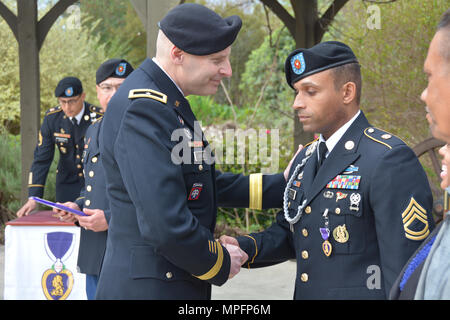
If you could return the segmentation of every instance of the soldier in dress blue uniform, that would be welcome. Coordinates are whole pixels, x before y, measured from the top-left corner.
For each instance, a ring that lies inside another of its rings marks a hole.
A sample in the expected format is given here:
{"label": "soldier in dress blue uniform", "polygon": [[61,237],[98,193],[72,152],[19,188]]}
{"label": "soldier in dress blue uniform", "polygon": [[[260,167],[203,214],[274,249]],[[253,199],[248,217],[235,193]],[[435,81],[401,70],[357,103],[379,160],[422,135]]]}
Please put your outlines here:
{"label": "soldier in dress blue uniform", "polygon": [[[81,161],[83,149],[83,141],[85,133],[90,124],[102,114],[101,109],[86,102],[81,81],[74,77],[66,77],[59,82],[55,90],[55,95],[58,99],[59,105],[47,111],[38,135],[38,142],[34,154],[34,158],[29,175],[29,196],[43,197],[45,182],[54,156],[55,146],[59,149],[60,157],[57,169],[56,184],[56,201],[61,202],[72,201],[77,198],[84,184],[83,169]],[[27,215],[38,207],[36,201],[29,199],[17,213],[19,217]]]}
{"label": "soldier in dress blue uniform", "polygon": [[288,56],[285,66],[287,82],[297,92],[293,107],[296,111],[305,131],[320,133],[320,137],[305,147],[298,155],[291,168],[287,185],[283,198],[283,210],[278,213],[276,223],[266,230],[236,239],[224,236],[220,239],[224,243],[239,244],[249,256],[247,263],[249,268],[272,264],[290,259],[297,259],[297,270],[294,299],[386,299],[397,275],[412,253],[430,233],[434,226],[432,215],[432,197],[426,174],[414,153],[403,141],[391,134],[370,125],[364,114],[359,108],[361,88],[360,66],[351,49],[343,43],[331,41],[319,44],[309,49],[297,49]]}
{"label": "soldier in dress blue uniform", "polygon": [[[58,212],[62,220],[74,222],[82,227],[77,265],[80,272],[86,274],[86,292],[89,300],[94,299],[106,245],[109,214],[109,205],[106,195],[106,184],[103,170],[98,141],[99,130],[102,124],[102,117],[100,117],[88,128],[83,146],[84,150],[82,159],[85,175],[85,185],[76,201],[63,204],[77,210],[83,209],[88,216],[84,217],[78,216],[56,209],[52,211]],[[111,59],[101,64],[96,73],[96,85],[97,97],[103,112],[107,109],[108,102],[128,75],[134,70],[131,64],[122,59]]]}
{"label": "soldier in dress blue uniform", "polygon": [[111,213],[109,225],[106,251],[97,291],[97,299],[209,299],[211,292],[211,284],[220,285],[238,272],[246,256],[237,246],[222,245],[214,239],[217,206],[249,207],[279,207],[285,183],[284,174],[245,177],[216,171],[208,144],[185,97],[192,94],[210,95],[216,92],[222,78],[231,76],[231,67],[229,62],[230,48],[241,27],[241,18],[233,16],[224,19],[206,7],[196,4],[182,4],[171,10],[160,22],[156,57],[147,60],[127,78],[111,101],[102,123],[99,140],[106,180]]}

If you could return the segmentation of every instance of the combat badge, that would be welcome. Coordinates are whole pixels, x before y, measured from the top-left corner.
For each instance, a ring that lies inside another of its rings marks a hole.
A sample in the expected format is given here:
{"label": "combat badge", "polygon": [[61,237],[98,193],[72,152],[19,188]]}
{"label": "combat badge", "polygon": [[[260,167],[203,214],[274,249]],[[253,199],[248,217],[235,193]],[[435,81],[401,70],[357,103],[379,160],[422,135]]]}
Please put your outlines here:
{"label": "combat badge", "polygon": [[202,190],[203,184],[201,183],[194,183],[190,193],[189,196],[188,200],[198,200],[199,197]]}
{"label": "combat badge", "polygon": [[411,199],[406,209],[402,214],[402,220],[406,238],[413,240],[423,240],[430,234],[427,212],[422,206],[420,206],[417,202],[412,196]]}

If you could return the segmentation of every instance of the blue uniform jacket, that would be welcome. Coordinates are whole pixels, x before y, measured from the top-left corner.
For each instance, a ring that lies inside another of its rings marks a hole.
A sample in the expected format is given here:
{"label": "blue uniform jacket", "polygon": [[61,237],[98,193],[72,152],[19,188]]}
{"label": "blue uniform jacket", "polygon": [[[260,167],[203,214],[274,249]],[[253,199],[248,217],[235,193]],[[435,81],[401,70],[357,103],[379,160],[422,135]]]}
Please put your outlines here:
{"label": "blue uniform jacket", "polygon": [[[85,208],[92,209],[100,209],[104,211],[106,220],[109,221],[110,216],[109,205],[106,195],[106,184],[100,152],[98,138],[102,121],[101,117],[88,128],[86,133],[83,156],[83,161],[85,176],[85,185],[82,190],[79,198],[75,201],[81,209]],[[81,228],[80,242],[77,265],[81,273],[99,276],[106,246],[107,231],[97,232]]]}
{"label": "blue uniform jacket", "polygon": [[[432,195],[425,172],[412,150],[396,137],[370,126],[362,111],[358,117],[331,152],[314,177],[317,158],[316,141],[303,149],[294,161],[284,198],[284,204],[289,220],[299,212],[303,214],[293,226],[288,223],[283,209],[277,216],[277,222],[265,231],[238,238],[240,245],[249,255],[248,267],[256,267],[296,258],[297,270],[294,299],[386,299],[397,276],[408,259],[435,226],[432,217]],[[295,172],[296,168],[306,158],[306,163]],[[326,227],[330,232],[327,237]]]}
{"label": "blue uniform jacket", "polygon": [[[230,258],[228,252],[213,236],[218,205],[247,207],[249,203],[249,188],[255,183],[240,175],[224,174],[217,172],[207,152],[208,143],[201,132],[195,131],[195,119],[188,102],[167,75],[152,60],[148,59],[128,77],[111,100],[104,118],[100,134],[100,150],[106,177],[107,195],[110,202],[111,217],[109,223],[107,246],[97,291],[97,299],[210,299],[211,284],[221,285],[228,279],[230,266]],[[263,185],[264,199],[261,206],[280,207],[284,181],[282,174],[260,177],[255,184]],[[273,180],[278,187],[268,188]]]}
{"label": "blue uniform jacket", "polygon": [[43,197],[46,179],[54,156],[55,146],[59,149],[60,155],[57,169],[56,182],[56,202],[74,201],[78,196],[84,184],[83,169],[81,161],[84,143],[83,142],[84,136],[87,129],[94,119],[102,115],[100,109],[85,102],[85,109],[81,121],[76,129],[69,118],[65,115],[60,106],[55,107],[47,111],[40,129],[38,143],[34,152],[34,158],[29,175],[29,196]]}

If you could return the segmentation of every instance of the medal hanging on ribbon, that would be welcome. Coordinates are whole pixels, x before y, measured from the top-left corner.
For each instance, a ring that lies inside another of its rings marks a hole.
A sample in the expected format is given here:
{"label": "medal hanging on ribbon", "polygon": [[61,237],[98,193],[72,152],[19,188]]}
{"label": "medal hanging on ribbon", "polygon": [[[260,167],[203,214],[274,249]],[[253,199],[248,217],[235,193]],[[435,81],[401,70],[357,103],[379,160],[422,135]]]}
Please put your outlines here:
{"label": "medal hanging on ribbon", "polygon": [[328,240],[330,235],[330,231],[328,227],[329,226],[328,211],[328,207],[324,212],[323,216],[325,221],[324,226],[324,228],[320,228],[319,232],[320,231],[322,238],[324,241],[322,244],[322,249],[325,255],[328,257],[331,255],[332,250],[332,246],[330,242]]}

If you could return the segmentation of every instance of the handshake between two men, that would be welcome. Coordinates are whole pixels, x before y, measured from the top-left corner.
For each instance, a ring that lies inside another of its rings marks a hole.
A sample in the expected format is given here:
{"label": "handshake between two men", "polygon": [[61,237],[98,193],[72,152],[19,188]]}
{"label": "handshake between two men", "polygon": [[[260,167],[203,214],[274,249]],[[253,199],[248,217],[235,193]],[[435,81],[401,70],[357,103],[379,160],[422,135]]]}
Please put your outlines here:
{"label": "handshake between two men", "polygon": [[[249,257],[247,253],[240,248],[239,243],[237,239],[233,237],[225,235],[223,235],[219,238],[219,242],[228,250],[231,260],[231,265],[230,270],[229,279],[233,278],[236,274],[240,272],[241,266],[247,262]],[[283,174],[286,181],[288,180],[289,173],[293,162],[299,153],[303,149],[303,145],[300,144],[295,154],[290,161]]]}

